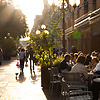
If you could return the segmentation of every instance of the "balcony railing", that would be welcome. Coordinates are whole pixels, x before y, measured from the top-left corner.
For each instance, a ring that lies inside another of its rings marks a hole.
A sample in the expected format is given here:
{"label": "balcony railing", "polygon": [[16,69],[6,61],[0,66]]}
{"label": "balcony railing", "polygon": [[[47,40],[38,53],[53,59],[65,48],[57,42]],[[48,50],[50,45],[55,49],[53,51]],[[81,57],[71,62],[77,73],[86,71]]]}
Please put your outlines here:
{"label": "balcony railing", "polygon": [[[100,8],[94,11],[91,11],[84,15],[74,21],[75,25],[74,24],[74,30],[75,29],[87,24],[92,24],[98,21],[100,21]],[[73,29],[72,27],[69,28],[64,31],[69,34],[69,31],[70,33]]]}
{"label": "balcony railing", "polygon": [[94,19],[98,17],[100,17],[100,8],[94,11],[91,11],[86,14],[75,20],[75,27],[76,27],[81,24],[92,21]]}

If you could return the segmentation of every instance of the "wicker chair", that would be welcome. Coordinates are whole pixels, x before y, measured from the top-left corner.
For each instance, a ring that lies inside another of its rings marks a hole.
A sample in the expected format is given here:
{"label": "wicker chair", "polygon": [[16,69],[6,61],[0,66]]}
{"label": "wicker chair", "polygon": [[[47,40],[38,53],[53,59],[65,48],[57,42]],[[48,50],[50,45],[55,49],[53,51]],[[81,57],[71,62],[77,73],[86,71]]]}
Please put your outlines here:
{"label": "wicker chair", "polygon": [[50,83],[49,90],[50,94],[52,94],[54,86],[54,84],[56,84],[58,88],[58,83],[59,85],[60,81],[58,77],[58,73],[59,75],[58,69],[55,67],[51,67],[53,68],[48,68],[48,69],[50,76]]}
{"label": "wicker chair", "polygon": [[67,85],[66,83],[63,79],[63,78],[60,77],[61,91],[61,93],[60,100],[92,100],[92,92],[88,91],[84,91],[80,89],[71,89],[68,87],[68,83]]}
{"label": "wicker chair", "polygon": [[82,73],[70,72],[65,72],[67,73],[63,73],[63,76],[66,83],[67,83],[70,88],[75,89],[75,88],[77,89],[81,88],[80,89],[88,90],[88,86],[86,86],[86,84],[84,80],[83,74]]}

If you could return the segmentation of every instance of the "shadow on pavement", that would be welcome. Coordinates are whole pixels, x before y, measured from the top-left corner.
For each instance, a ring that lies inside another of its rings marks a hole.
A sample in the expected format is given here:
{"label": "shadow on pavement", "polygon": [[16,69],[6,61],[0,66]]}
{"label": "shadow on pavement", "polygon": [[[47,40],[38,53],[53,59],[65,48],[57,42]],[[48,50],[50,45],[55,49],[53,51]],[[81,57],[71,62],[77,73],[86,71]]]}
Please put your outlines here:
{"label": "shadow on pavement", "polygon": [[35,76],[31,75],[31,79],[36,81],[36,74]]}
{"label": "shadow on pavement", "polygon": [[24,76],[24,72],[22,73],[21,71],[18,77],[18,73],[16,73],[16,80],[21,83],[25,81],[26,79],[25,74]]}
{"label": "shadow on pavement", "polygon": [[38,75],[33,76],[35,75],[31,75],[31,77],[29,78],[31,78],[30,82],[34,83],[32,84],[37,84],[38,79],[39,81],[38,77],[37,79]]}
{"label": "shadow on pavement", "polygon": [[11,57],[11,60],[4,60],[2,61],[2,65],[0,67],[2,67],[9,64],[14,60],[16,60],[16,57]]}

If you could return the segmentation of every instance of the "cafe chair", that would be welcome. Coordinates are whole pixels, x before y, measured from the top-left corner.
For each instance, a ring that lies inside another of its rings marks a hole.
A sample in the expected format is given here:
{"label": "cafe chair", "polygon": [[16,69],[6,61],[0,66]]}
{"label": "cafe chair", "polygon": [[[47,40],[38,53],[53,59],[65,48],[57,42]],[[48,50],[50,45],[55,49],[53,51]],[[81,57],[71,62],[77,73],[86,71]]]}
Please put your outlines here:
{"label": "cafe chair", "polygon": [[67,73],[63,73],[63,76],[65,81],[69,86],[70,88],[75,89],[73,88],[79,89],[80,88],[81,89],[88,90],[88,86],[87,86],[85,81],[84,78],[83,74],[82,73],[74,72],[65,72]]}
{"label": "cafe chair", "polygon": [[63,78],[60,77],[61,91],[61,93],[60,100],[92,100],[92,92],[90,91],[84,91],[80,89],[78,90],[74,90],[73,88],[73,90],[68,87],[68,83],[67,85],[66,83],[63,79]]}
{"label": "cafe chair", "polygon": [[59,73],[58,68],[56,67],[51,67],[51,71],[54,77],[58,77]]}
{"label": "cafe chair", "polygon": [[58,85],[60,82],[59,78],[58,77],[58,73],[59,75],[58,69],[55,67],[51,67],[53,68],[48,68],[48,69],[50,76],[50,80],[49,91],[51,95],[52,93],[54,88],[54,84],[56,84],[58,89]]}

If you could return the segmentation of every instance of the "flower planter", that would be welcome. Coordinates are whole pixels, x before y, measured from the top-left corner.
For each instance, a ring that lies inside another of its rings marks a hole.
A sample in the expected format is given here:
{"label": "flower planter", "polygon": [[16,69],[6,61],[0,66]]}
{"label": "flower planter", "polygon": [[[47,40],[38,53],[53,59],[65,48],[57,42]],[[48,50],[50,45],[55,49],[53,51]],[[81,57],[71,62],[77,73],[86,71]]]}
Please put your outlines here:
{"label": "flower planter", "polygon": [[48,67],[41,67],[41,87],[45,88],[46,89],[50,88],[49,87],[50,82],[50,78],[49,74]]}

